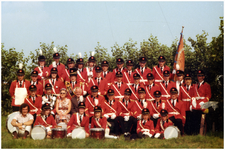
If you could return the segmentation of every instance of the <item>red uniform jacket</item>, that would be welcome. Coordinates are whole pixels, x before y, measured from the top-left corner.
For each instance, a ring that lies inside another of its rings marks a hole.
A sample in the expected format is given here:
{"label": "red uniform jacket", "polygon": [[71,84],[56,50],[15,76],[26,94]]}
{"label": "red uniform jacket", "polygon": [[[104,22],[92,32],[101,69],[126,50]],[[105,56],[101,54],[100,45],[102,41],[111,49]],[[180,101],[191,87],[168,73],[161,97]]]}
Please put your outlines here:
{"label": "red uniform jacket", "polygon": [[43,119],[40,114],[36,117],[36,119],[34,125],[34,126],[38,125],[42,125],[46,127],[49,127],[47,126],[52,125],[52,128],[56,128],[54,127],[58,125],[56,123],[53,116],[51,115],[49,115],[45,121]]}
{"label": "red uniform jacket", "polygon": [[163,125],[163,121],[160,119],[158,119],[157,124],[155,129],[155,133],[161,133],[159,134],[164,133],[164,130],[168,127],[173,125],[173,122],[169,119],[167,119],[164,123]]}
{"label": "red uniform jacket", "polygon": [[[52,90],[52,94],[59,94],[60,93],[60,89],[62,88],[66,88],[64,83],[59,79],[56,79],[56,83],[55,81],[54,86],[52,85],[54,89]],[[46,80],[46,85],[48,83],[53,84],[51,79],[47,79],[49,80]]]}
{"label": "red uniform jacket", "polygon": [[148,121],[147,119],[147,121],[144,126],[142,122],[144,121],[142,119],[138,121],[137,124],[137,133],[142,132],[142,133],[145,132],[141,129],[149,129],[149,133],[153,135],[154,135],[155,132],[154,127],[153,121],[149,119]]}
{"label": "red uniform jacket", "polygon": [[32,112],[33,109],[34,111],[37,107],[38,111],[36,113],[36,114],[40,114],[41,113],[42,101],[42,97],[38,96],[35,97],[35,103],[33,103],[33,101],[31,97],[29,96],[25,98],[24,103],[27,103],[29,105],[30,109],[30,114],[33,114],[31,115],[35,114],[35,112]]}
{"label": "red uniform jacket", "polygon": [[[21,105],[15,105],[15,91],[16,85],[19,89],[20,87],[20,82],[19,84],[18,80],[15,80],[11,83],[9,91],[11,98],[12,96],[12,101],[11,106],[15,106],[19,107]],[[29,84],[30,84],[28,80],[23,80],[23,83],[21,88],[24,88],[24,85],[27,90],[27,93],[29,93]]]}
{"label": "red uniform jacket", "polygon": [[[43,94],[43,84],[39,81],[38,83],[38,80],[36,84],[37,90],[36,94],[39,96],[42,96]],[[31,80],[29,83],[29,87],[31,84]],[[27,93],[30,95],[30,92]]]}
{"label": "red uniform jacket", "polygon": [[124,90],[125,92],[126,88],[128,88],[127,84],[126,84],[122,82],[121,86],[120,87],[119,89],[117,83],[112,83],[109,88],[109,89],[113,89],[115,94],[113,95],[115,95],[115,99],[118,100],[123,98],[118,97],[122,95],[123,97],[124,93]]}
{"label": "red uniform jacket", "polygon": [[160,100],[158,103],[158,106],[156,106],[156,101],[151,101],[150,104],[151,109],[150,113],[151,117],[153,114],[159,114],[159,118],[160,116],[160,111],[163,109],[167,109],[165,108],[166,106],[165,101],[164,100]]}
{"label": "red uniform jacket", "polygon": [[78,113],[74,113],[70,119],[70,120],[67,125],[67,133],[71,133],[75,128],[80,127],[84,127],[85,131],[85,132],[89,134],[89,117],[88,117],[84,114],[81,123],[80,121],[80,126],[77,121],[80,120],[79,114]]}
{"label": "red uniform jacket", "polygon": [[[118,81],[116,79],[116,74],[119,70],[118,68],[114,68],[116,69],[113,69],[112,76],[111,75],[112,79],[111,82],[114,83],[114,81]],[[124,73],[125,72],[128,70],[126,68],[122,67],[120,70],[122,73],[123,75]],[[124,77],[125,79],[124,74],[123,76],[122,82],[123,81],[124,83]]]}
{"label": "red uniform jacket", "polygon": [[[94,117],[92,117],[91,124],[91,128],[101,128],[106,129],[107,121],[108,120],[104,117],[100,117],[99,120],[99,124],[97,122]],[[100,126],[98,125],[100,124]]]}
{"label": "red uniform jacket", "polygon": [[196,97],[197,95],[196,100],[197,105],[196,108],[193,109],[200,110],[201,110],[199,103],[202,102],[208,102],[211,97],[211,89],[210,85],[206,82],[202,82],[204,83],[198,88],[198,83],[194,85],[194,88],[196,92]]}
{"label": "red uniform jacket", "polygon": [[[65,71],[65,65],[61,63],[60,62],[58,66],[57,64],[58,75],[59,77],[63,79],[63,78]],[[53,67],[52,63],[49,67],[50,72]],[[64,83],[64,80],[63,81]]]}
{"label": "red uniform jacket", "polygon": [[[44,66],[43,69],[43,71],[40,67],[36,67],[34,70],[38,72],[38,79],[39,81],[42,80],[42,77],[47,78],[50,74],[50,72],[49,67]],[[40,75],[41,73],[42,71],[42,76]]]}
{"label": "red uniform jacket", "polygon": [[167,70],[170,71],[170,68],[168,66],[164,65],[164,67],[162,71],[161,72],[161,67],[160,69],[159,65],[155,66],[154,65],[152,72],[153,75],[156,83],[162,82],[163,80],[163,71]]}
{"label": "red uniform jacket", "polygon": [[70,81],[70,76],[69,69],[65,69],[62,77],[63,79],[63,81]]}
{"label": "red uniform jacket", "polygon": [[171,103],[171,99],[167,100],[166,101],[166,109],[168,112],[168,117],[170,117],[174,116],[176,120],[177,119],[181,119],[183,124],[185,124],[186,119],[185,106],[184,106],[182,101],[181,100],[177,100],[175,105],[174,107]]}
{"label": "red uniform jacket", "polygon": [[113,100],[113,102],[111,106],[110,107],[110,103],[106,101],[104,101],[105,105],[104,103],[104,109],[103,107],[104,113],[105,114],[106,114],[110,116],[112,115],[109,113],[115,113],[116,117],[117,116],[119,115],[118,108],[118,101]]}
{"label": "red uniform jacket", "polygon": [[[105,78],[103,72],[101,73],[101,77],[104,79],[106,79],[107,84],[113,82],[112,77],[112,72],[107,71],[106,76],[105,74]],[[96,76],[95,74],[94,79]]]}
{"label": "red uniform jacket", "polygon": [[[86,82],[88,82],[88,73],[87,75],[88,71],[87,71],[88,69],[90,73],[90,68],[89,67],[85,67],[84,70],[85,75],[86,73],[85,77],[86,75]],[[96,76],[95,68],[94,66],[92,71],[93,73],[93,77],[92,78]]]}
{"label": "red uniform jacket", "polygon": [[[177,88],[176,87],[176,86],[174,82],[173,81],[169,81],[168,86],[167,84],[167,88],[166,88],[164,80],[163,82],[159,83],[161,94],[162,99],[170,98],[170,89],[173,87]],[[168,96],[168,97],[165,96],[169,95]]]}
{"label": "red uniform jacket", "polygon": [[118,101],[118,108],[119,116],[123,116],[121,117],[128,116],[133,116],[133,112],[134,114],[133,110],[133,106],[134,102],[131,100],[130,99],[127,106],[126,106],[124,98],[122,101]]}
{"label": "red uniform jacket", "polygon": [[141,83],[137,85],[136,90],[135,89],[135,84],[134,84],[131,86],[130,86],[132,93],[130,97],[130,99],[134,100],[138,100],[139,99],[138,92],[138,88],[140,87],[144,88],[144,85]]}
{"label": "red uniform jacket", "polygon": [[[142,75],[142,73],[140,68],[141,67],[137,68],[133,71],[137,73],[141,76],[140,80],[140,82],[144,84],[145,86],[147,83],[147,74],[150,73],[151,73],[151,69],[147,67],[146,66]],[[141,80],[142,80],[146,80],[143,82]]]}
{"label": "red uniform jacket", "polygon": [[91,88],[93,85],[97,85],[98,87],[98,89],[100,93],[100,95],[106,95],[107,93],[108,88],[107,81],[105,79],[101,78],[99,85],[98,82],[97,78],[93,78],[92,80],[91,78],[88,88],[88,93],[91,94]]}
{"label": "red uniform jacket", "polygon": [[[145,107],[143,105],[145,104],[142,105],[140,100],[136,100],[135,102],[134,100],[133,108],[134,116],[136,119],[138,115],[139,116],[141,113],[142,115],[142,109]],[[152,109],[151,111],[151,106],[150,102],[145,100],[147,103],[146,109],[147,107],[151,113]]]}
{"label": "red uniform jacket", "polygon": [[103,110],[102,114],[103,116],[104,110],[104,104],[105,98],[103,96],[99,95],[94,99],[98,99],[98,103],[97,105],[94,103],[93,96],[90,95],[86,97],[85,106],[86,106],[85,113],[88,117],[90,117],[94,115],[94,106],[100,106],[102,109]]}
{"label": "red uniform jacket", "polygon": [[127,71],[123,73],[123,75],[124,81],[123,79],[124,83],[132,83],[130,84],[134,83],[133,74],[134,74],[133,70],[129,76],[128,69]]}
{"label": "red uniform jacket", "polygon": [[151,87],[151,88],[150,90],[150,85],[146,85],[144,89],[145,89],[146,93],[146,99],[152,99],[153,98],[154,100],[154,92],[156,91],[160,91],[161,90],[159,85],[154,83],[153,84]]}
{"label": "red uniform jacket", "polygon": [[[81,73],[78,69],[77,72],[77,81],[80,82],[87,82],[87,74],[85,69],[82,69]],[[78,74],[78,72],[79,72],[79,73]]]}

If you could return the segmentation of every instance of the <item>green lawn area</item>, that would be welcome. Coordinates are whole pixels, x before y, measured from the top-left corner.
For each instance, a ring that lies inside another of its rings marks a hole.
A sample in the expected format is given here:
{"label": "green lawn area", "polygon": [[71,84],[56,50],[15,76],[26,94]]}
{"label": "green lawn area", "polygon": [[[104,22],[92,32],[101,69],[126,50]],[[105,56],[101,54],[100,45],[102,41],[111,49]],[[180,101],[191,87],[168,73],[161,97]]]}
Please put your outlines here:
{"label": "green lawn area", "polygon": [[31,138],[27,138],[26,140],[22,140],[22,138],[14,140],[13,140],[11,135],[6,128],[6,121],[7,117],[2,115],[1,119],[1,123],[2,127],[1,132],[2,135],[1,140],[1,148],[128,148],[132,149],[137,148],[189,148],[223,148],[224,146],[223,134],[222,132],[213,134],[209,133],[205,136],[188,136],[180,137],[177,139],[164,140],[160,139],[138,139],[134,141],[125,141],[123,136],[120,137],[120,139],[107,139],[99,140],[90,138],[84,139],[83,140],[67,138],[63,139],[56,139],[34,140]]}

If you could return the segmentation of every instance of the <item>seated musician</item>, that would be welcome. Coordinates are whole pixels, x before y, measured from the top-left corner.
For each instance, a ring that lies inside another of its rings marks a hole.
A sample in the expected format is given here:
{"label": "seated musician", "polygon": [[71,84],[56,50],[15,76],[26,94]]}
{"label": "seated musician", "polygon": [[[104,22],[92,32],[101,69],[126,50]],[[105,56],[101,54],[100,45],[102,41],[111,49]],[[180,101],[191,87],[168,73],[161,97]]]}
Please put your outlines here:
{"label": "seated musician", "polygon": [[80,102],[78,105],[78,112],[74,113],[70,119],[70,120],[67,125],[67,137],[72,137],[72,131],[76,128],[80,127],[84,127],[84,129],[86,132],[86,137],[89,137],[89,118],[90,117],[86,116],[85,111],[85,104],[84,102]]}
{"label": "seated musician", "polygon": [[50,104],[46,103],[43,105],[42,106],[42,110],[41,114],[37,115],[37,117],[35,121],[34,126],[38,125],[42,125],[46,127],[47,133],[47,138],[51,138],[51,133],[52,135],[51,128],[55,128],[57,125],[55,121],[53,116],[50,114],[51,110],[50,108]]}
{"label": "seated musician", "polygon": [[137,130],[138,138],[145,138],[152,137],[154,134],[155,133],[153,121],[151,120],[150,119],[150,111],[146,108],[145,107],[142,111],[142,113],[141,120],[138,121],[137,126]]}
{"label": "seated musician", "polygon": [[76,87],[74,90],[75,95],[71,100],[71,115],[77,112],[78,112],[78,106],[80,102],[84,102],[84,104],[86,100],[82,95],[82,89],[80,87]]}
{"label": "seated musician", "polygon": [[91,124],[91,128],[101,128],[106,129],[107,125],[107,121],[106,117],[102,117],[102,108],[99,106],[95,106],[94,109],[94,116],[92,118]]}
{"label": "seated musician", "polygon": [[14,136],[13,138],[16,139],[18,138],[18,133],[20,133],[20,131],[25,131],[23,138],[24,139],[26,139],[28,134],[30,133],[31,129],[31,125],[32,125],[34,120],[33,115],[32,115],[29,113],[30,109],[29,105],[25,103],[24,103],[19,107],[19,111],[20,113],[14,117],[11,123],[13,127],[13,132],[12,132]]}
{"label": "seated musician", "polygon": [[164,109],[163,108],[160,112],[161,117],[158,120],[155,130],[156,133],[154,137],[157,138],[164,138],[164,130],[168,127],[173,125],[173,123],[168,117],[168,112]]}

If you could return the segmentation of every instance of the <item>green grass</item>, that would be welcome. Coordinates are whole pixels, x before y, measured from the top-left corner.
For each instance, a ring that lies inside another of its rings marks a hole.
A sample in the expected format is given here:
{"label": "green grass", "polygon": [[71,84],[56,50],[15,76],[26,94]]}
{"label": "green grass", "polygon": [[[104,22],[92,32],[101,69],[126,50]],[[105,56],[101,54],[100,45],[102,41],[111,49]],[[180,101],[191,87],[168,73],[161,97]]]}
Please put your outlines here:
{"label": "green grass", "polygon": [[138,148],[159,148],[157,149],[164,148],[223,148],[224,141],[223,138],[223,133],[208,133],[207,136],[199,136],[201,135],[193,136],[188,136],[180,137],[177,139],[164,140],[158,139],[138,139],[134,141],[125,141],[123,136],[119,137],[121,138],[116,140],[114,139],[107,139],[99,140],[90,138],[84,139],[83,140],[67,138],[63,139],[56,139],[34,140],[30,138],[25,139],[27,140],[22,140],[22,138],[17,139],[13,140],[11,135],[6,128],[6,116],[2,116],[2,127],[1,148],[133,148],[131,149]]}

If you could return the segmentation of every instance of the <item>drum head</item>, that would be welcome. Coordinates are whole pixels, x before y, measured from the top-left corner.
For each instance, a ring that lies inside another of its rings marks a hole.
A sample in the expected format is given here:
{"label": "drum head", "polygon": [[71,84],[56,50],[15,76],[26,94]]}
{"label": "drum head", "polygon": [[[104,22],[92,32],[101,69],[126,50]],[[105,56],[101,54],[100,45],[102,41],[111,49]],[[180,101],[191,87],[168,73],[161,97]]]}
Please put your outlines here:
{"label": "drum head", "polygon": [[173,126],[170,126],[166,128],[164,132],[164,135],[165,139],[177,138],[179,134],[179,129],[177,127]]}
{"label": "drum head", "polygon": [[56,125],[61,126],[62,126],[62,129],[67,129],[67,124],[63,122],[60,123]]}
{"label": "drum head", "polygon": [[8,115],[6,123],[7,128],[10,133],[14,132],[13,131],[13,127],[11,123],[14,117],[18,114],[19,114],[19,111],[15,112],[14,112]]}
{"label": "drum head", "polygon": [[42,126],[36,126],[32,129],[31,134],[32,139],[37,140],[42,140],[46,137],[47,133],[45,128]]}
{"label": "drum head", "polygon": [[104,131],[104,129],[102,128],[91,128],[90,131]]}
{"label": "drum head", "polygon": [[73,130],[72,133],[72,139],[76,139],[76,138],[80,139],[84,139],[86,137],[86,133],[84,129],[82,128],[77,128]]}

